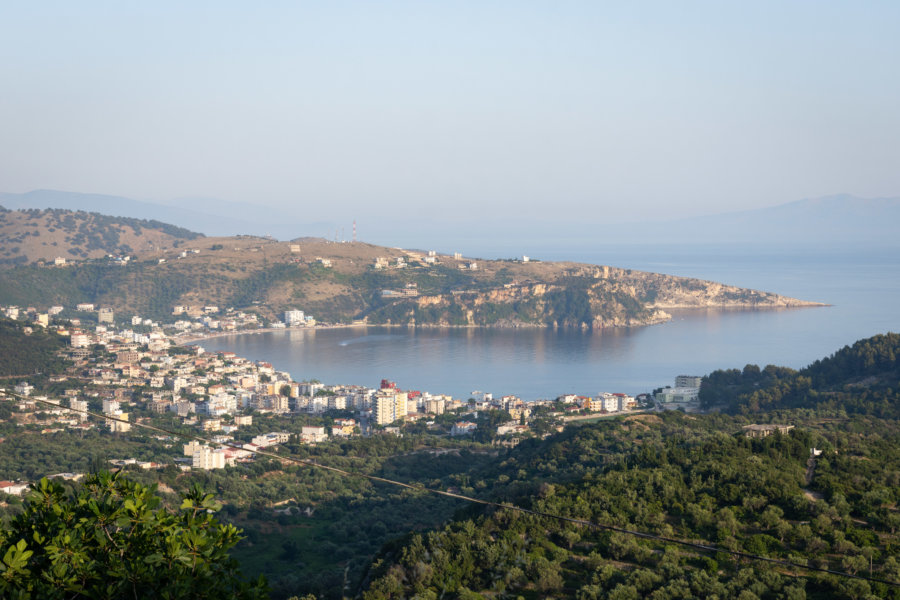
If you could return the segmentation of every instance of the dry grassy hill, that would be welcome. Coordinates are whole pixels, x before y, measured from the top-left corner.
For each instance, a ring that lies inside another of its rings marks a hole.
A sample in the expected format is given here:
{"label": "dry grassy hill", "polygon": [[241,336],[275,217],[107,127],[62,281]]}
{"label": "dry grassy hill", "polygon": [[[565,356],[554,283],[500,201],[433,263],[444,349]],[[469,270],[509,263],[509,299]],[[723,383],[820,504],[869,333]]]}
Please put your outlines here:
{"label": "dry grassy hill", "polygon": [[99,258],[109,254],[120,254],[131,255],[175,246],[184,241],[202,236],[184,229],[156,221],[114,217],[93,213],[56,209],[11,211],[0,208],[0,264],[25,264],[40,261],[52,261],[59,257],[68,261]]}
{"label": "dry grassy hill", "polygon": [[0,215],[0,258],[18,264],[59,257],[89,259],[111,254],[129,254],[133,259],[125,265],[106,260],[85,260],[62,268],[24,263],[12,269],[0,269],[0,304],[71,306],[82,301],[113,307],[119,315],[137,314],[169,321],[174,305],[251,309],[270,319],[279,318],[285,309],[300,308],[321,321],[426,326],[551,326],[597,328],[643,325],[668,320],[668,308],[745,307],[761,308],[811,306],[815,303],[710,282],[580,263],[482,259],[376,246],[364,243],[336,243],[317,238],[304,238],[286,242],[251,236],[207,238],[165,224],[66,211],[8,211]]}

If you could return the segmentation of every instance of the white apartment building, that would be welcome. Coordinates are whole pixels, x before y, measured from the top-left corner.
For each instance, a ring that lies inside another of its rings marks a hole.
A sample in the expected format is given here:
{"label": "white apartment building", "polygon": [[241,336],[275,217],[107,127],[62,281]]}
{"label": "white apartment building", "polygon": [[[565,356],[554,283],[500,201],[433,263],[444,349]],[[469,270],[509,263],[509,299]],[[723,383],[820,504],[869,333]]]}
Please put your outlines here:
{"label": "white apartment building", "polygon": [[73,348],[84,348],[90,346],[90,337],[86,333],[80,332],[72,332],[70,339],[70,343]]}
{"label": "white apartment building", "polygon": [[[69,405],[73,410],[78,411],[88,411],[88,402],[85,400],[79,400],[72,397],[69,401]],[[88,415],[83,412],[79,412],[75,413],[69,413],[74,415],[79,421],[84,422],[88,420]]]}
{"label": "white apartment building", "polygon": [[123,413],[120,409],[112,413],[107,413],[109,417],[114,417],[114,419],[107,419],[106,423],[111,433],[122,433],[130,431],[131,427],[130,423],[128,423],[129,417],[129,413]]}
{"label": "white apartment building", "polygon": [[284,312],[284,322],[287,326],[291,326],[302,325],[305,321],[305,316],[303,310],[289,310]]}
{"label": "white apartment building", "polygon": [[22,382],[17,384],[14,388],[15,393],[25,396],[30,396],[34,389],[33,386],[26,382]]}
{"label": "white apartment building", "polygon": [[192,456],[192,468],[196,469],[205,470],[220,469],[225,467],[225,452],[221,449],[214,449],[207,446],[201,446],[194,450]]}

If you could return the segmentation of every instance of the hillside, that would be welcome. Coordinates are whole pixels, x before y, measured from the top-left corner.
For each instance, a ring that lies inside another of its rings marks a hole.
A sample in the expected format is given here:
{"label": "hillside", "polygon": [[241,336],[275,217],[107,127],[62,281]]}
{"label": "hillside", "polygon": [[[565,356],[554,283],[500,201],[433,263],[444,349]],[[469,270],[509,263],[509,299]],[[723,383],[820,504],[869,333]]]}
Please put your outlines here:
{"label": "hillside", "polygon": [[[596,523],[596,528],[499,508],[472,507],[441,528],[409,534],[399,542],[385,546],[363,582],[365,600],[411,597],[640,598],[899,598],[900,584],[897,537],[900,530],[900,431],[896,417],[857,413],[839,404],[816,403],[795,411],[775,404],[760,408],[752,417],[756,422],[793,424],[791,432],[750,439],[741,433],[749,418],[719,414],[684,415],[676,411],[633,416],[571,428],[543,440],[526,440],[489,467],[466,473],[471,495],[544,513]],[[892,334],[863,340],[805,369],[802,375],[773,367],[764,370],[812,381],[810,393],[841,385],[884,384],[884,400],[896,406],[898,385],[896,351],[900,337]],[[840,577],[674,544],[675,539],[850,574]],[[623,534],[622,529],[667,537],[669,541]],[[752,387],[753,366],[743,382]],[[882,581],[853,580],[853,575]],[[811,458],[811,447],[822,453]]]}
{"label": "hillside", "polygon": [[369,323],[427,326],[549,326],[594,328],[644,325],[668,320],[666,309],[712,307],[779,308],[817,305],[810,302],[700,280],[568,262],[489,261],[376,246],[364,243],[334,243],[313,237],[282,243],[269,238],[243,237],[179,239],[177,249],[131,248],[134,259],[124,266],[99,260],[60,269],[28,265],[0,271],[0,303],[38,306],[90,302],[113,307],[118,313],[163,318],[171,314],[173,305],[253,308],[268,318],[280,318],[283,310],[297,307],[325,322],[346,322],[364,319]]}
{"label": "hillside", "polygon": [[[570,429],[545,441],[524,443],[508,453],[497,468],[467,474],[470,480],[488,486],[479,496],[545,513],[650,534],[889,581],[898,581],[896,470],[900,465],[896,422],[854,423],[868,428],[855,435],[799,425],[792,433],[753,440],[737,434],[742,422],[706,415],[691,417],[670,413],[639,420],[634,418]],[[386,546],[371,568],[362,596],[366,600],[405,598],[725,598],[818,599],[897,598],[896,590],[889,586],[740,558],[725,552],[706,552],[676,544],[502,509],[471,508],[440,529],[409,533],[402,541]],[[811,446],[832,454],[820,460],[812,483],[805,476]]]}
{"label": "hillside", "polygon": [[53,333],[48,333],[36,326],[31,333],[26,333],[24,326],[16,321],[0,317],[0,377],[28,376],[38,374],[53,374],[62,372],[66,366],[66,362],[57,356],[58,351],[64,347],[65,339]]}
{"label": "hillside", "polygon": [[95,213],[57,209],[9,210],[0,207],[0,265],[28,264],[38,261],[52,261],[58,257],[68,260],[96,259],[108,254],[121,255],[149,252],[157,249],[175,247],[184,240],[196,239],[202,235],[160,221],[107,216]]}
{"label": "hillside", "polygon": [[802,408],[826,408],[887,418],[900,418],[900,404],[896,395],[900,383],[900,334],[888,333],[859,341],[799,371],[770,365],[762,369],[755,365],[748,365],[742,370],[718,370],[705,377],[701,389],[701,400],[707,407],[717,407],[734,412],[751,413],[768,410]]}
{"label": "hillside", "polygon": [[303,232],[313,232],[318,235],[326,235],[335,231],[333,223],[313,223],[303,222],[299,215],[287,213],[271,207],[264,207],[255,203],[231,202],[219,199],[191,198],[180,198],[168,204],[138,200],[127,197],[43,189],[20,193],[0,193],[0,205],[13,209],[63,209],[76,211],[80,210],[114,216],[143,220],[154,220],[178,224],[182,227],[211,236],[225,236],[243,234],[272,235],[280,239],[291,239]]}

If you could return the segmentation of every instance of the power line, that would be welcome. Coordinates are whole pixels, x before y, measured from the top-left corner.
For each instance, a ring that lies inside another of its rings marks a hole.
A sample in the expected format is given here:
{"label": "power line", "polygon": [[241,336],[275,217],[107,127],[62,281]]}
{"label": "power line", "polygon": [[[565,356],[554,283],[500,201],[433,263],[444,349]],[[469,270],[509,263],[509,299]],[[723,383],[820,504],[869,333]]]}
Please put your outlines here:
{"label": "power line", "polygon": [[357,477],[421,492],[448,497],[468,502],[583,526],[602,531],[609,531],[640,538],[675,544],[704,552],[723,553],[736,557],[810,571],[819,572],[846,578],[900,587],[900,582],[886,580],[858,575],[800,563],[788,560],[768,557],[660,535],[632,530],[617,526],[525,508],[510,504],[490,501],[442,490],[426,487],[420,484],[411,484],[364,473],[354,472],[323,464],[307,459],[285,456],[264,450],[247,448],[230,442],[216,442],[204,437],[170,430],[145,423],[133,422],[113,416],[86,410],[64,407],[44,399],[32,398],[15,393],[7,392],[11,395],[25,400],[37,402],[77,413],[122,423],[192,441],[198,441],[217,446],[222,446],[301,465],[327,470],[345,477]]}

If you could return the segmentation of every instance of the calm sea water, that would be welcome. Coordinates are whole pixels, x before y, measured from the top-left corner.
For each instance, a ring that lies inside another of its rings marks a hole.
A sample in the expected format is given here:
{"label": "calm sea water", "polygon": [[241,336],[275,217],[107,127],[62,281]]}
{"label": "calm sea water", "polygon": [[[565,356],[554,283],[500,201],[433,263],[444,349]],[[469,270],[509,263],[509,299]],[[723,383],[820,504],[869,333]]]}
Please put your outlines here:
{"label": "calm sea water", "polygon": [[793,249],[765,250],[713,247],[642,246],[632,247],[556,250],[541,256],[547,260],[574,260],[705,279],[831,304],[821,308],[770,310],[719,310],[679,311],[670,323],[646,327],[593,332],[544,330],[444,329],[401,330],[375,327],[240,335],[207,340],[202,345],[209,350],[229,350],[252,359],[268,361],[297,380],[315,378],[324,382],[377,386],[382,378],[394,380],[403,388],[468,397],[473,390],[518,395],[526,399],[549,398],[565,393],[592,394],[602,391],[639,393],[672,383],[677,374],[702,375],[719,368],[741,368],[747,364],[774,364],[800,368],[862,338],[889,331],[900,331],[900,252],[874,249],[812,250]]}

